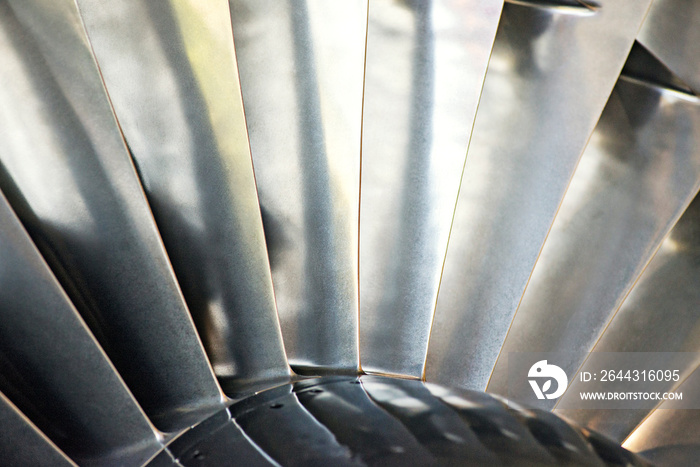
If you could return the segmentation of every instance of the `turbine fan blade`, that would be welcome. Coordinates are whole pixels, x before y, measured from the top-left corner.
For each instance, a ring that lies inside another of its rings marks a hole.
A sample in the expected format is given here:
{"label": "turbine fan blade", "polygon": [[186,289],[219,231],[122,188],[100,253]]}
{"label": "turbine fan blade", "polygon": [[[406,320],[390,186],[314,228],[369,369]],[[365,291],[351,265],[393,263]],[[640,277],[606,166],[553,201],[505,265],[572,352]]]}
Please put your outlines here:
{"label": "turbine fan blade", "polygon": [[[697,352],[700,347],[700,336],[698,332],[700,321],[697,311],[700,295],[697,285],[700,277],[700,197],[696,197],[653,258],[593,349],[594,352]],[[649,410],[640,409],[616,410],[557,410],[556,412],[621,442],[649,414]],[[665,368],[677,369],[684,379],[693,371],[700,361],[674,359],[665,363]],[[666,390],[671,392],[677,384],[669,380]],[[694,111],[696,122],[700,117],[699,108],[689,109]],[[693,390],[691,383],[687,382],[684,388]],[[562,406],[567,401],[566,393],[562,399]],[[574,395],[577,389],[571,386],[570,390]],[[588,390],[597,390],[588,384]],[[587,371],[585,363],[582,370]],[[673,112],[673,106],[668,110]]]}
{"label": "turbine fan blade", "polygon": [[[623,447],[636,452],[658,450],[657,454],[660,460],[667,456],[673,460],[659,465],[688,465],[696,460],[700,449],[700,420],[698,416],[698,409],[678,408],[678,401],[664,401],[637,427],[623,443]],[[700,367],[696,367],[692,373],[678,386],[673,390],[683,394],[685,407],[697,407],[700,402]]]}
{"label": "turbine fan blade", "polygon": [[393,2],[374,0],[370,1],[363,122],[363,148],[360,229],[360,316],[362,369],[367,372],[421,376],[455,201],[475,113],[502,5],[502,0],[450,0]]}
{"label": "turbine fan blade", "polygon": [[[528,384],[508,387],[508,352],[553,352],[566,355],[567,362],[559,365],[569,374],[575,374],[644,269],[664,239],[700,188],[700,100],[669,87],[632,77],[632,70],[643,68],[648,75],[656,68],[666,71],[660,63],[650,64],[643,48],[636,44],[583,155],[515,316],[487,389],[517,401],[531,393]],[[622,339],[616,343],[623,349],[630,340]]]}
{"label": "turbine fan blade", "polygon": [[427,380],[481,390],[485,389],[503,342],[538,256],[581,154],[620,72],[650,1],[603,1],[595,14],[590,16],[571,15],[507,3],[502,15],[467,158],[440,289],[425,370]]}
{"label": "turbine fan blade", "polygon": [[38,467],[50,467],[77,466],[67,457],[16,408],[4,395],[0,392],[0,424],[6,433],[12,433],[13,437],[5,436],[0,437],[0,451],[3,457],[3,462],[9,465],[19,465],[31,459],[33,464]]}
{"label": "turbine fan blade", "polygon": [[700,2],[683,0],[654,0],[643,26],[639,33],[638,40],[695,91],[700,90],[700,62],[696,59],[700,53],[700,31],[697,25],[700,20]]}
{"label": "turbine fan blade", "polygon": [[19,0],[2,3],[0,39],[2,70],[2,116],[0,186],[78,309],[140,403],[157,426],[166,431],[182,428],[221,408],[222,397],[171,270],[146,201],[117,126],[73,0]]}
{"label": "turbine fan blade", "polygon": [[[700,405],[700,290],[700,144],[700,103],[695,18],[700,18],[700,0],[277,0],[8,0],[0,4],[0,464],[73,466],[332,465],[648,465],[643,458],[623,449],[618,441],[661,464],[690,465],[700,454],[700,421],[689,407]],[[674,377],[651,388],[683,393],[682,400],[632,410],[629,396],[598,405],[602,391],[618,391],[592,375],[606,357],[637,360]],[[509,365],[526,351],[545,352],[526,365]],[[553,411],[531,410],[492,393],[500,393]],[[562,414],[617,439],[613,441],[558,417]]]}
{"label": "turbine fan blade", "polygon": [[[66,296],[4,197],[0,194],[0,297],[2,321],[0,328],[0,389],[27,417],[67,454],[82,464],[108,465],[117,458],[129,463],[143,463],[161,447],[156,434],[140,408]],[[10,455],[5,439],[11,432],[10,427],[18,423],[17,416],[6,413],[10,408],[2,396],[2,420],[12,425],[2,425],[4,434],[0,443],[0,453]],[[8,4],[1,4],[2,32],[6,33],[7,20],[11,16],[5,8]]]}
{"label": "turbine fan blade", "polygon": [[[159,229],[185,297],[214,369],[226,393],[232,396],[259,386],[288,380],[290,374],[282,344],[254,179],[234,55],[228,5],[225,0],[204,3],[187,0],[158,1],[138,0],[105,3],[91,0],[79,0],[78,4],[119,122],[139,171]],[[170,354],[183,345],[173,341],[173,349],[167,347]],[[171,307],[162,307],[162,311],[172,314]],[[179,375],[180,380],[196,379]],[[192,356],[180,356],[185,362]]]}
{"label": "turbine fan blade", "polygon": [[231,0],[231,17],[256,177],[279,314],[288,358],[296,371],[315,374],[330,370],[356,374],[359,366],[358,343],[358,209],[363,77],[367,14],[367,0],[332,2],[321,0],[300,2],[290,1]]}

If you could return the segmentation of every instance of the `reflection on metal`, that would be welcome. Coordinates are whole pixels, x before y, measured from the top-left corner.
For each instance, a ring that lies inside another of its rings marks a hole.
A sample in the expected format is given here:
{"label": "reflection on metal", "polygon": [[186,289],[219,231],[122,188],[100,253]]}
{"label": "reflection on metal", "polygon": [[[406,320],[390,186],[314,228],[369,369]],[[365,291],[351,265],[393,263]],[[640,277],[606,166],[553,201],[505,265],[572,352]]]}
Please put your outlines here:
{"label": "reflection on metal", "polygon": [[231,0],[231,16],[248,129],[279,314],[289,361],[298,371],[315,372],[330,369],[356,373],[358,368],[358,209],[363,77],[367,14],[367,0],[332,2],[324,0],[287,1]]}
{"label": "reflection on metal", "polygon": [[[572,425],[550,413],[531,411],[509,405],[483,393],[451,390],[414,380],[368,376],[353,378],[334,376],[307,380],[264,391],[229,407],[230,418],[260,450],[281,465],[390,465],[452,465],[456,466],[509,465],[547,466],[574,465],[600,466],[607,465],[644,466],[639,458],[595,434]],[[199,453],[204,462],[217,452],[205,448],[208,437],[220,437],[222,430],[217,429],[228,417],[218,414],[193,429],[169,446],[184,465],[203,465],[182,455],[183,446],[191,452],[193,447],[201,446]],[[241,436],[230,429],[232,443]]]}
{"label": "reflection on metal", "polygon": [[[156,452],[160,446],[148,421],[86,326],[73,307],[4,197],[0,195],[0,318],[0,390],[40,429],[73,459],[96,464],[109,464],[111,454],[131,464],[140,464]],[[15,18],[6,2],[0,5],[0,41],[4,66],[12,61],[7,60],[6,35],[22,32],[8,27]],[[3,396],[0,401],[1,447],[16,434],[3,422],[5,401]],[[10,67],[3,67],[3,77]],[[7,465],[7,459],[3,457],[2,463]]]}
{"label": "reflection on metal", "polygon": [[360,231],[360,345],[363,371],[421,376],[448,236],[473,121],[502,5],[502,0],[447,0],[394,2],[385,0],[372,0],[370,4],[364,105]]}
{"label": "reflection on metal", "polygon": [[[350,447],[341,443],[329,429],[317,421],[299,400],[298,396],[291,391],[291,387],[284,387],[273,393],[263,393],[262,398],[286,392],[291,393],[281,401],[260,406],[264,410],[255,410],[253,404],[241,404],[230,409],[237,424],[256,445],[279,465],[317,465],[360,466],[364,464],[358,460],[352,459]],[[310,445],[317,449],[309,449]]]}
{"label": "reflection on metal", "polygon": [[434,457],[439,465],[450,465],[451,460],[458,458],[466,465],[497,465],[501,463],[497,455],[481,443],[472,426],[467,425],[456,411],[436,398],[425,386],[414,381],[396,379],[388,383],[384,378],[362,377],[362,386],[374,403],[380,408],[402,423],[410,432]]}
{"label": "reflection on metal", "polygon": [[14,406],[4,395],[0,392],[0,424],[4,433],[0,438],[0,455],[5,465],[32,465],[38,467],[50,467],[77,466],[69,459]]}
{"label": "reflection on metal", "polygon": [[638,40],[693,89],[700,90],[700,62],[697,58],[700,54],[700,30],[697,26],[700,22],[700,1],[694,0],[654,0],[643,26],[639,33]]}
{"label": "reflection on metal", "polygon": [[426,386],[430,392],[447,406],[453,409],[471,428],[479,438],[480,443],[490,450],[496,453],[501,461],[506,464],[515,464],[523,459],[528,459],[535,465],[548,465],[553,464],[557,461],[548,453],[546,447],[537,441],[526,427],[514,415],[514,411],[506,409],[506,404],[484,393],[455,391],[428,382]]}
{"label": "reflection on metal", "polygon": [[[225,0],[204,3],[192,0],[100,2],[81,0],[78,3],[116,114],[140,174],[159,229],[180,284],[215,371],[227,393],[236,393],[251,384],[289,379],[289,372],[282,345],[256,192],[234,57],[228,6]],[[176,374],[179,380],[197,380],[194,376]],[[141,303],[148,305],[147,293],[137,297]],[[174,352],[181,343],[174,343],[168,353]]]}
{"label": "reflection on metal", "polygon": [[232,464],[249,467],[281,467],[250,439],[231,416],[229,409],[225,409],[199,424],[177,438],[166,446],[171,456],[159,455],[164,459],[149,463],[147,467],[172,466],[181,467],[223,466]]}
{"label": "reflection on metal", "polygon": [[594,14],[600,8],[600,4],[591,1],[577,0],[506,0],[507,3],[538,8],[547,9],[559,13],[565,13],[574,15],[587,16]]}
{"label": "reflection on metal", "polygon": [[[623,444],[625,448],[635,452],[644,451],[665,446],[675,446],[688,448],[687,454],[693,449],[697,453],[700,446],[700,418],[698,414],[698,409],[680,409],[664,408],[674,402],[663,402],[633,431]],[[698,367],[679,385],[673,390],[683,394],[683,400],[689,404],[696,406],[700,401],[700,367]],[[687,461],[692,459],[693,463],[697,463],[697,457],[685,457],[686,462],[679,464],[658,464],[662,465],[693,465]]]}
{"label": "reflection on metal", "polygon": [[[570,374],[576,371],[665,237],[700,188],[700,106],[656,87],[620,80],[613,92],[578,167],[538,261],[502,348],[500,357],[488,387],[489,392],[507,394],[511,399],[519,400],[519,394],[530,396],[531,389],[525,380],[522,387],[507,387],[508,352],[565,352],[570,360],[562,368]],[[621,338],[616,345],[625,346],[629,339]],[[639,332],[637,327],[625,325],[627,331]],[[608,351],[626,351],[612,348]]]}
{"label": "reflection on metal", "polygon": [[700,459],[700,444],[686,445],[680,445],[670,444],[672,445],[662,446],[648,450],[639,453],[641,457],[649,461],[656,466],[676,466],[691,465],[693,461]]}
{"label": "reflection on metal", "polygon": [[[593,349],[598,352],[700,352],[700,316],[697,311],[700,298],[700,198],[696,198],[667,238]],[[638,425],[649,412],[642,410],[574,411],[566,410],[562,414],[620,441]],[[688,135],[699,135],[700,119],[700,108],[689,109],[695,114],[677,113],[672,121],[695,121],[696,125],[687,127]],[[676,368],[686,375],[692,371],[699,362],[689,368]],[[676,132],[668,132],[669,137],[679,142],[683,141]],[[675,188],[664,184],[659,186],[669,193]],[[659,148],[662,157],[668,158],[668,149]],[[662,173],[671,173],[667,170],[656,170],[656,176]],[[698,152],[697,148],[691,152],[698,159]]]}
{"label": "reflection on metal", "polygon": [[626,81],[653,87],[665,94],[669,93],[678,98],[684,99],[689,102],[698,103],[700,100],[693,90],[645,47],[640,42],[635,41],[620,78]]}
{"label": "reflection on metal", "polygon": [[[324,389],[314,389],[311,383],[300,383],[297,387],[308,384],[312,389],[301,390],[296,393],[299,400],[314,418],[330,430],[338,441],[366,459],[387,459],[393,452],[396,465],[429,465],[434,459],[424,447],[420,439],[415,438],[403,424],[371,399],[365,391],[366,380],[363,376],[362,383],[339,380],[335,383],[319,385]],[[397,452],[396,446],[401,446],[402,450]]]}
{"label": "reflection on metal", "polygon": [[136,174],[115,120],[73,0],[19,0],[2,3],[0,19],[0,142],[0,186],[91,329],[146,412],[164,431],[181,427],[220,407],[222,397],[178,288]]}
{"label": "reflection on metal", "polygon": [[582,17],[508,4],[504,9],[486,79],[463,177],[441,284],[426,364],[426,380],[484,390],[527,282],[580,156],[620,72],[650,1],[604,1],[596,15]]}

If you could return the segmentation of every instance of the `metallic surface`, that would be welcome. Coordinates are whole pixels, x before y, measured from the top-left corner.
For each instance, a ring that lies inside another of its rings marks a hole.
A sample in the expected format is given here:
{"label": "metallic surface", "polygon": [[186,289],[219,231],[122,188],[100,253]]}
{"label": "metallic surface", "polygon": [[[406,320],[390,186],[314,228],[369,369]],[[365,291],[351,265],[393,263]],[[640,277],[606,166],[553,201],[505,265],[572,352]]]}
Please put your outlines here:
{"label": "metallic surface", "polygon": [[[399,379],[388,381],[382,378],[365,377],[362,381],[362,386],[370,400],[377,406],[404,425],[412,434],[437,460],[439,464],[444,464],[455,458],[463,459],[464,464],[485,465],[499,465],[499,457],[482,444],[472,428],[452,409],[437,398],[423,384],[417,384],[413,381]],[[442,431],[444,436],[436,436],[434,434]]]}
{"label": "metallic surface", "polygon": [[[362,383],[356,380],[345,381],[313,387],[305,391],[298,391],[297,396],[306,409],[321,423],[332,431],[338,440],[357,453],[362,453],[361,458],[377,460],[394,458],[399,463],[429,463],[432,459],[430,454],[403,424],[371,399],[365,388],[364,377]],[[362,419],[359,423],[351,422],[361,414]],[[375,428],[382,427],[381,431]]]}
{"label": "metallic surface", "polygon": [[[334,376],[307,380],[262,392],[239,402],[192,429],[168,445],[168,452],[183,465],[261,465],[261,460],[276,465],[450,466],[517,465],[537,466],[560,465],[595,466],[614,465],[637,466],[647,465],[643,460],[599,435],[577,427],[550,413],[515,407],[482,393],[447,389],[413,380],[404,380],[373,376],[354,378]],[[173,465],[164,454],[150,466]]]}
{"label": "metallic surface", "polygon": [[478,435],[484,445],[496,451],[501,459],[509,465],[517,465],[527,459],[533,465],[547,465],[551,464],[566,465],[572,464],[599,465],[647,465],[643,460],[619,448],[617,444],[590,430],[578,427],[563,420],[550,413],[539,410],[528,410],[508,401],[477,392],[452,390],[430,383],[426,383],[430,392],[459,413]]}
{"label": "metallic surface", "polygon": [[278,391],[288,393],[281,402],[276,399],[249,410],[248,406],[254,401],[244,401],[240,406],[230,408],[235,421],[251,439],[273,459],[278,463],[285,466],[322,465],[346,466],[353,465],[359,466],[363,464],[359,459],[355,459],[350,448],[340,442],[329,429],[319,422],[301,403],[298,397],[287,385]]}
{"label": "metallic surface", "polygon": [[[546,465],[554,462],[554,459],[544,446],[540,445],[530,431],[524,426],[508,411],[504,410],[505,404],[501,401],[484,394],[474,393],[467,395],[460,391],[429,383],[425,385],[434,396],[457,412],[466,422],[478,437],[480,442],[488,449],[498,453],[499,457],[505,461],[527,458],[537,465]],[[504,443],[504,436],[520,442],[512,443]]]}
{"label": "metallic surface", "polygon": [[[4,435],[0,437],[0,457],[5,465],[31,465],[39,467],[77,466],[67,457],[16,408],[4,395],[0,393],[0,422]],[[7,436],[9,432],[13,436]]]}
{"label": "metallic surface", "polygon": [[[599,352],[700,352],[700,317],[697,312],[700,299],[700,198],[696,198],[662,245],[592,350]],[[556,412],[620,441],[624,439],[649,413],[644,410],[580,411],[564,410]],[[676,367],[684,378],[691,373],[700,362],[695,362],[690,368]],[[699,116],[697,108],[694,115],[697,122]],[[686,120],[692,120],[691,116],[686,116]]]}
{"label": "metallic surface", "polygon": [[[234,394],[253,384],[287,380],[289,376],[277,316],[243,113],[232,40],[228,4],[225,0],[205,3],[187,0],[158,1],[134,0],[104,3],[92,0],[79,0],[78,4],[120,125],[137,166],[160,232],[193,317],[215,371],[227,393]],[[207,379],[181,373],[176,376],[179,381],[198,381]],[[176,343],[171,347],[162,343],[169,356],[182,351]],[[170,307],[160,306],[164,312],[174,314]]]}
{"label": "metallic surface", "polygon": [[485,388],[530,275],[581,154],[620,72],[650,2],[632,1],[604,1],[594,15],[584,16],[509,4],[504,9],[488,71],[462,180],[431,335],[425,370],[426,380],[481,390]]}
{"label": "metallic surface", "polygon": [[0,186],[69,296],[146,412],[160,429],[169,430],[185,426],[220,407],[222,397],[181,295],[111,108],[74,2],[70,0],[19,0],[0,3],[0,129]]}
{"label": "metallic surface", "polygon": [[[562,368],[572,375],[583,362],[659,246],[700,188],[700,104],[686,100],[678,93],[636,82],[627,82],[624,76],[617,84],[583,155],[538,261],[502,348],[500,357],[490,381],[487,391],[503,394],[517,401],[520,393],[530,395],[531,389],[527,382],[521,387],[507,387],[508,352],[566,352],[568,360]],[[627,351],[614,346],[627,347],[640,329],[628,321],[624,327],[630,335],[616,336],[613,346],[605,351]]]}
{"label": "metallic surface", "polygon": [[150,467],[169,467],[178,465],[175,460],[169,452],[165,449],[163,449],[151,460],[146,464]]}
{"label": "metallic surface", "polygon": [[[173,465],[172,461],[168,462],[168,458],[177,459],[178,465],[187,467],[207,465],[214,466],[236,465],[249,466],[280,466],[272,458],[254,443],[231,416],[230,411],[226,409],[216,414],[182,435],[166,446],[166,453],[162,454],[163,460],[162,465]],[[159,464],[159,460],[155,459],[148,464],[149,467],[155,467]]]}
{"label": "metallic surface", "polygon": [[[0,464],[131,465],[406,465],[417,464],[644,465],[615,443],[556,417],[563,414],[622,440],[636,426],[626,445],[687,466],[700,450],[698,411],[673,410],[663,403],[652,410],[537,412],[489,395],[423,383],[418,378],[483,389],[500,350],[574,350],[570,366],[575,370],[586,351],[699,351],[700,197],[677,220],[700,186],[700,158],[694,134],[700,132],[700,98],[697,94],[692,24],[675,11],[685,5],[659,0],[640,38],[651,51],[635,46],[620,77],[621,66],[650,0],[508,0],[501,19],[502,0],[198,1],[0,0],[0,200]],[[680,389],[689,403],[700,397],[700,360],[683,364]],[[294,370],[307,374],[354,374],[307,380],[293,375],[284,352],[282,329]],[[366,371],[401,376],[356,375],[360,362]],[[488,390],[504,388],[496,370]],[[278,321],[273,281],[283,322]]]}
{"label": "metallic surface", "polygon": [[551,11],[562,12],[575,15],[588,16],[594,14],[600,6],[600,5],[595,2],[586,0],[506,0],[507,3],[532,7],[537,8],[546,9]]}
{"label": "metallic surface", "polygon": [[[700,446],[700,409],[679,409],[663,408],[666,403],[662,403],[633,431],[623,444],[625,448],[637,452],[661,447],[674,446],[681,448],[689,454],[697,453]],[[694,404],[700,403],[700,367],[698,367],[674,390],[683,393],[683,399]],[[686,462],[677,465],[690,465],[697,463],[698,457],[686,457]]]}
{"label": "metallic surface", "polygon": [[644,24],[637,39],[684,81],[695,90],[700,90],[700,61],[696,60],[700,52],[700,30],[697,26],[700,22],[700,1],[694,0],[654,0]]}
{"label": "metallic surface", "polygon": [[640,452],[639,455],[645,459],[650,460],[655,467],[673,467],[691,464],[695,460],[700,458],[700,444],[695,444],[691,445],[674,445],[662,446]]}
{"label": "metallic surface", "polygon": [[330,369],[355,373],[359,366],[358,343],[358,211],[363,78],[367,15],[367,0],[331,2],[323,0],[287,1],[231,0],[231,16],[247,123],[278,309],[288,358],[296,370],[311,373]]}
{"label": "metallic surface", "polygon": [[[0,390],[41,430],[66,453],[81,464],[109,465],[117,457],[126,462],[139,463],[145,461],[158,450],[160,446],[154,430],[60,286],[5,199],[0,195],[0,337]],[[7,20],[12,17],[5,4],[0,4],[3,34],[7,32]],[[16,436],[3,421],[0,446],[4,445],[6,437]],[[15,417],[4,414],[4,407],[0,412],[2,419],[9,416],[7,423],[18,423]],[[0,407],[8,406],[3,395]]]}
{"label": "metallic surface", "polygon": [[361,364],[366,372],[421,376],[453,211],[477,105],[502,5],[502,0],[469,0],[399,1],[370,0],[364,103],[360,219],[360,334]]}

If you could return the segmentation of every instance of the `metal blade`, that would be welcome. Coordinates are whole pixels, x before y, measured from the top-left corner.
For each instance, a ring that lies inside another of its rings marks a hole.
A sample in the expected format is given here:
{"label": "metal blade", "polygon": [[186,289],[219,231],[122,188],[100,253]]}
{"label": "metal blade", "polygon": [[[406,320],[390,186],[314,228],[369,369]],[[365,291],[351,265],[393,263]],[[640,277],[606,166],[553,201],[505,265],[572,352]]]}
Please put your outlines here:
{"label": "metal blade", "polygon": [[440,289],[425,370],[426,380],[484,390],[532,270],[581,154],[620,72],[650,2],[633,1],[604,1],[593,15],[567,14],[561,11],[507,4],[503,13],[486,79],[463,177]]}
{"label": "metal blade", "polygon": [[[0,390],[36,425],[66,453],[81,464],[142,463],[161,448],[154,430],[61,288],[4,197],[0,195],[0,312],[2,325],[0,329]],[[7,20],[13,16],[4,2],[0,7],[2,22],[0,41],[5,37]],[[0,446],[5,445],[7,437],[1,436]],[[3,432],[10,429],[3,424]]]}
{"label": "metal blade", "polygon": [[700,1],[694,0],[654,0],[643,26],[637,39],[684,81],[695,90],[700,90],[700,62],[696,59],[700,53],[700,30],[696,27],[700,20]]}
{"label": "metal blade", "polygon": [[297,372],[314,373],[327,371],[357,373],[359,364],[358,347],[358,209],[363,76],[367,15],[367,0],[332,2],[321,0],[291,1],[230,0],[231,16],[248,129],[279,314],[288,358]]}
{"label": "metal blade", "polygon": [[[664,408],[672,402],[663,402],[637,427],[623,443],[623,447],[634,452],[639,452],[661,447],[676,447],[690,449],[694,449],[695,455],[685,459],[685,463],[673,465],[689,465],[688,461],[696,462],[700,444],[700,418],[698,409],[680,409]],[[683,393],[684,401],[696,406],[700,403],[700,368],[696,368],[690,376],[674,390]]]}
{"label": "metal blade", "polygon": [[[532,391],[529,385],[508,388],[508,352],[565,352],[568,360],[562,367],[568,374],[573,374],[583,362],[661,243],[700,188],[700,99],[666,87],[660,87],[631,77],[627,70],[646,56],[646,51],[635,46],[581,160],[538,261],[510,329],[487,391],[503,394],[514,400]],[[630,340],[623,338],[614,345],[627,346]],[[636,335],[639,326],[625,328]]]}
{"label": "metal blade", "polygon": [[162,430],[173,430],[187,426],[221,406],[222,396],[178,288],[135,171],[115,121],[74,2],[70,0],[3,1],[0,19],[0,102],[0,145],[0,185],[62,284],[146,412]]}
{"label": "metal blade", "polygon": [[449,0],[392,2],[384,0],[371,0],[369,15],[363,125],[361,212],[360,217],[360,290],[361,364],[365,372],[421,376],[449,231],[475,113],[502,5],[502,0]]}
{"label": "metal blade", "polygon": [[11,433],[12,436],[0,436],[0,455],[5,465],[28,465],[52,467],[57,466],[77,466],[68,458],[15,407],[4,395],[0,392],[0,425],[5,433]]}
{"label": "metal blade", "polygon": [[[228,5],[225,0],[204,3],[192,0],[103,2],[91,0],[79,0],[78,4],[119,122],[139,171],[160,232],[187,302],[217,375],[227,394],[234,395],[254,385],[287,380],[289,375],[278,322],[237,77]],[[172,350],[166,345],[169,355],[185,351],[181,344]],[[178,374],[178,380],[207,380]],[[177,358],[184,361],[194,358],[184,354]],[[163,307],[163,311],[173,315],[171,307]]]}
{"label": "metal blade", "polygon": [[[697,312],[697,307],[700,302],[700,291],[697,285],[700,280],[700,198],[696,198],[661,247],[594,347],[595,352],[700,352],[700,317]],[[621,441],[649,414],[648,410],[631,410],[594,411],[586,410],[562,410],[557,412],[604,434]],[[700,122],[699,108],[694,107],[694,115],[680,114],[678,120],[696,121],[696,127]],[[700,362],[696,362],[686,368],[675,366],[682,374],[689,375]],[[669,382],[668,390],[672,389],[673,382]],[[677,135],[670,132],[668,136],[672,138]],[[657,176],[665,171],[657,171]],[[568,396],[565,392],[562,401]],[[676,142],[683,139],[676,137]]]}

